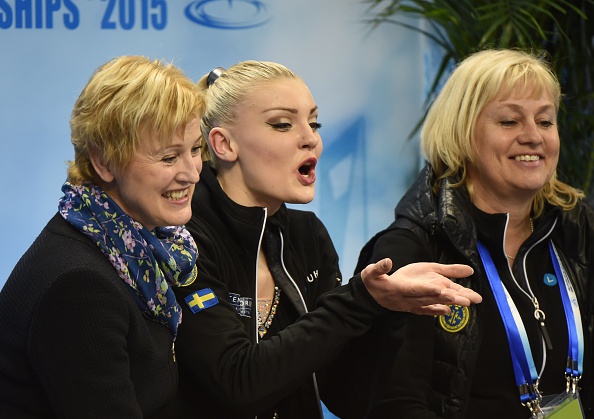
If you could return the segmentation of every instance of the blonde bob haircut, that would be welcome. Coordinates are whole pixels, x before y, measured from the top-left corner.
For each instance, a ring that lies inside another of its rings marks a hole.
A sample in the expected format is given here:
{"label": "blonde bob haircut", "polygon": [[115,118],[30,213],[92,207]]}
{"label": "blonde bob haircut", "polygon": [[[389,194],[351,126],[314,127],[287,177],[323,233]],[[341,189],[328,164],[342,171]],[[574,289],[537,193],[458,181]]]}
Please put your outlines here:
{"label": "blonde bob haircut", "polygon": [[141,56],[120,56],[99,67],[91,77],[75,103],[70,120],[71,140],[74,147],[74,160],[69,162],[68,181],[74,184],[91,183],[96,181],[96,174],[90,159],[90,152],[95,150],[111,170],[121,171],[126,167],[135,154],[143,133],[148,133],[151,137],[166,146],[174,134],[183,132],[187,123],[193,118],[201,116],[204,104],[202,94],[195,84],[173,65]]}
{"label": "blonde bob haircut", "polygon": [[[461,181],[452,187],[465,186],[472,198],[472,186],[467,176],[467,163],[480,163],[474,139],[476,123],[479,115],[488,103],[497,97],[505,98],[517,92],[530,94],[533,98],[546,94],[550,95],[558,112],[561,98],[561,89],[557,78],[545,60],[546,56],[544,52],[539,55],[510,49],[491,49],[474,53],[461,62],[455,69],[445,84],[429,110],[421,134],[421,149],[425,158],[432,166],[436,179],[434,190],[436,191],[441,179],[460,173]],[[548,183],[538,192],[533,201],[533,214],[536,218],[543,212],[545,201],[570,210],[584,194],[580,191],[558,180],[556,170]]]}
{"label": "blonde bob haircut", "polygon": [[[208,79],[212,72],[202,77],[198,83],[205,96],[205,109],[201,124],[201,130],[203,138],[208,139],[210,131],[215,127],[230,127],[234,125],[237,109],[244,104],[252,92],[262,88],[264,84],[273,82],[283,78],[300,79],[296,74],[283,65],[272,62],[247,60],[236,64],[221,72],[219,76],[209,84]],[[203,147],[203,160],[209,160],[217,168],[218,162],[215,154]]]}

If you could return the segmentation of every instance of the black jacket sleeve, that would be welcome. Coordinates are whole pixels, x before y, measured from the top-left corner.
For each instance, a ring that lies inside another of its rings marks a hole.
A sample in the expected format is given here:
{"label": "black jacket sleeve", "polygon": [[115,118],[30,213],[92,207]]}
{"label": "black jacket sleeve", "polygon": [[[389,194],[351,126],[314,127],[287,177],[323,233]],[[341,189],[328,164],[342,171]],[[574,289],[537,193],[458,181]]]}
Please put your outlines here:
{"label": "black jacket sleeve", "polygon": [[[192,233],[199,247],[198,278],[191,286],[176,289],[177,297],[183,308],[183,321],[175,344],[181,373],[191,376],[199,383],[199,387],[209,389],[213,398],[244,413],[261,411],[291,392],[313,373],[331,360],[346,342],[368,330],[372,321],[386,312],[370,295],[359,277],[354,278],[350,283],[329,291],[318,300],[318,308],[300,317],[298,321],[270,339],[255,344],[246,331],[245,325],[229,301],[229,290],[226,284],[229,280],[224,260],[217,252],[217,245],[206,231],[193,228]],[[217,297],[219,303],[210,308],[193,314],[183,299],[192,292],[209,287]]]}
{"label": "black jacket sleeve", "polygon": [[80,269],[63,274],[44,295],[32,320],[30,332],[29,348],[32,365],[46,391],[57,417],[103,418],[108,417],[142,418],[143,414],[138,404],[134,386],[130,377],[130,361],[127,342],[129,331],[129,304],[114,283],[107,280],[90,267],[82,272]]}
{"label": "black jacket sleeve", "polygon": [[[375,390],[373,406],[367,416],[369,418],[378,418],[397,417],[403,419],[432,419],[437,417],[429,408],[432,383],[434,324],[434,317],[408,314],[395,318],[399,313],[392,313],[386,319],[378,322],[366,336],[370,336],[381,351],[378,356],[388,354],[380,358],[383,365],[376,365]],[[361,266],[388,257],[392,259],[394,271],[410,263],[432,261],[430,247],[409,230],[397,228],[388,230],[384,234],[377,236],[366,261],[360,260]]]}

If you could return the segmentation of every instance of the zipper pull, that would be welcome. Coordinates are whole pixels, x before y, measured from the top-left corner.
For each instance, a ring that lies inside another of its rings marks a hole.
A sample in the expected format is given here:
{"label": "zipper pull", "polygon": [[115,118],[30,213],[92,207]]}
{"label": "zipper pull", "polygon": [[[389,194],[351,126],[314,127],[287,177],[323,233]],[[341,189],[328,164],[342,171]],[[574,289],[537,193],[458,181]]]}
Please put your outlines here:
{"label": "zipper pull", "polygon": [[551,340],[544,323],[545,317],[545,313],[539,308],[539,304],[537,299],[534,297],[532,301],[535,307],[534,315],[535,319],[539,322],[541,333],[544,339],[546,346],[548,350],[552,350],[553,348]]}
{"label": "zipper pull", "polygon": [[175,344],[173,341],[172,348],[172,352],[173,360],[174,364],[176,361],[175,348]]}
{"label": "zipper pull", "polygon": [[550,337],[545,326],[545,323],[541,321],[540,323],[541,331],[543,338],[544,338],[547,349],[551,350],[553,349],[551,339],[550,341]]}

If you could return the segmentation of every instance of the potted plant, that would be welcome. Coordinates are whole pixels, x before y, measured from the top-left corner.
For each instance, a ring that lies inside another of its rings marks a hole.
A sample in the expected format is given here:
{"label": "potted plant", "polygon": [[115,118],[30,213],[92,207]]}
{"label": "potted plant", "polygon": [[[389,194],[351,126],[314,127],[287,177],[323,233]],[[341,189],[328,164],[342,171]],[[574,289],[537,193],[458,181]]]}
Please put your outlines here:
{"label": "potted plant", "polygon": [[[550,57],[552,66],[560,81],[564,95],[558,117],[561,151],[558,174],[561,179],[591,195],[594,193],[594,23],[590,19],[594,18],[594,0],[387,0],[362,0],[368,3],[372,26],[383,24],[396,24],[424,34],[443,52],[442,59],[436,69],[434,78],[431,82],[426,104],[430,103],[454,64],[474,52],[488,47],[515,48],[546,51]],[[404,16],[422,18],[425,25],[414,25],[408,20],[402,20]],[[411,135],[417,132],[424,119],[424,114]]]}

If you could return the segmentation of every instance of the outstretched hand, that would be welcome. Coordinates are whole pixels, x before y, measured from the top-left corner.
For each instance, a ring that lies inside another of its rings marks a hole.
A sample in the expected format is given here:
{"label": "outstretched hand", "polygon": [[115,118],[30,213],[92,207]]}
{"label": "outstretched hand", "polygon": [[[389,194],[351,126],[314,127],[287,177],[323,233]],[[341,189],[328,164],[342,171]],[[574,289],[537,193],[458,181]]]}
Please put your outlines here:
{"label": "outstretched hand", "polygon": [[473,303],[479,303],[483,300],[479,294],[472,290],[455,283],[447,278],[461,278],[470,276],[474,271],[470,266],[459,264],[446,265],[428,262],[413,263],[402,267],[390,275],[386,275],[392,268],[392,259],[387,258],[373,264],[368,265],[360,274],[367,289],[372,296],[380,305],[393,311],[411,312],[415,314],[438,315],[447,314],[451,311],[448,306],[453,304],[464,306],[468,306]]}

